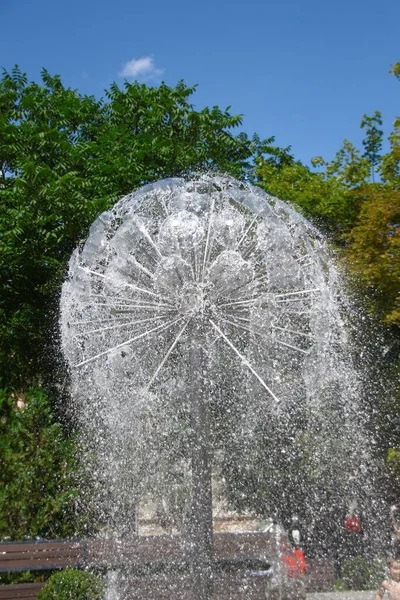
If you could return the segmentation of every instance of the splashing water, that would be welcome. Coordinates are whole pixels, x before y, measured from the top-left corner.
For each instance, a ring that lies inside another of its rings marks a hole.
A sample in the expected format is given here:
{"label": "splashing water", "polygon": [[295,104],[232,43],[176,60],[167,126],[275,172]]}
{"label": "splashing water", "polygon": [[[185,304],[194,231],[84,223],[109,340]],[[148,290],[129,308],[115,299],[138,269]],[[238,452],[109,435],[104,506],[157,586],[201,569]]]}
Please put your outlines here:
{"label": "splashing water", "polygon": [[226,503],[239,510],[252,510],[259,514],[282,509],[282,515],[292,510],[291,483],[298,481],[297,499],[312,521],[312,511],[331,506],[353,491],[360,466],[360,435],[356,424],[358,383],[348,357],[346,331],[340,315],[340,291],[338,277],[320,233],[286,204],[254,187],[226,177],[201,176],[198,180],[166,179],[127,196],[93,222],[86,243],[73,253],[62,292],[62,346],[70,366],[72,392],[88,442],[91,468],[95,470],[99,519],[104,521],[110,534],[121,537],[137,533],[139,507],[150,498],[164,508],[164,517],[175,531],[191,531],[195,538],[210,539],[210,473],[221,481]]}

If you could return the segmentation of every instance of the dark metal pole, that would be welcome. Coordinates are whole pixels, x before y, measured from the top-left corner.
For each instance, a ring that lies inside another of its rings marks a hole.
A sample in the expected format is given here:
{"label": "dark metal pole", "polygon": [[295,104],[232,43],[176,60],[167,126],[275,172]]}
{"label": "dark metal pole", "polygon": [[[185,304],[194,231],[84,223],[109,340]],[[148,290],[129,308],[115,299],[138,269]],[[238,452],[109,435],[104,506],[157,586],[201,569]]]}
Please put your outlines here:
{"label": "dark metal pole", "polygon": [[191,345],[189,362],[191,383],[190,391],[192,437],[192,490],[190,528],[191,559],[194,594],[197,600],[212,600],[213,544],[212,511],[212,491],[209,437],[209,428],[207,386],[204,379],[205,359],[200,336],[195,335]]}

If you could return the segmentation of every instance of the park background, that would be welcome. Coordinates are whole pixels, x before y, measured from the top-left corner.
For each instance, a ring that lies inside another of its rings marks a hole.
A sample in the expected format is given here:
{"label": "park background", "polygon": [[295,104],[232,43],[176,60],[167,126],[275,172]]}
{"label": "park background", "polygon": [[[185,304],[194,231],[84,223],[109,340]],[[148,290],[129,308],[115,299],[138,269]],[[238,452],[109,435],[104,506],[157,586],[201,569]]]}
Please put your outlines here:
{"label": "park background", "polygon": [[3,72],[0,88],[0,332],[1,440],[0,535],[3,539],[48,538],[87,534],[97,526],[94,517],[80,511],[78,445],[62,360],[58,352],[58,300],[69,254],[86,235],[92,219],[127,193],[150,181],[212,168],[251,182],[292,204],[328,235],[332,251],[345,278],[354,309],[348,321],[354,340],[354,357],[365,377],[362,409],[367,415],[372,454],[381,466],[381,477],[376,483],[388,505],[400,499],[400,103],[399,31],[400,9],[399,3],[349,2],[253,2],[226,6],[220,2],[186,3],[76,2],[56,4],[41,0],[35,3],[2,1],[0,9],[3,24],[0,44]]}

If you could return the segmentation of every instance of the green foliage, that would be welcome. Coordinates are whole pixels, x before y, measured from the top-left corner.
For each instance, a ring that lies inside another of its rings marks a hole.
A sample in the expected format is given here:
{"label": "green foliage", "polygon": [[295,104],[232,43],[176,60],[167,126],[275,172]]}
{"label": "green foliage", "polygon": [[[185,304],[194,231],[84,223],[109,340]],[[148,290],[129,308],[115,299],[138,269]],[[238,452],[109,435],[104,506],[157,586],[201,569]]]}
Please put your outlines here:
{"label": "green foliage", "polygon": [[[329,174],[321,173],[316,173],[299,161],[287,158],[284,162],[277,163],[273,160],[259,160],[256,172],[259,179],[258,184],[271,194],[293,203],[307,217],[313,220],[320,228],[333,235],[339,242],[341,234],[350,228],[358,211],[357,201],[352,195],[343,179]],[[319,166],[326,163],[316,158],[314,163]]]}
{"label": "green foliage", "polygon": [[391,69],[389,72],[393,74],[399,79],[400,79],[400,62],[396,62],[398,63],[393,64]]}
{"label": "green foliage", "polygon": [[[394,188],[395,189],[400,190],[400,115],[398,115],[393,124],[393,131],[389,134],[388,139],[390,146],[389,152],[382,156],[377,169],[382,179],[385,184]],[[400,82],[400,62],[393,64],[390,71]]]}
{"label": "green foliage", "polygon": [[372,185],[360,190],[359,195],[363,195],[362,207],[358,219],[349,236],[350,244],[346,250],[345,257],[348,268],[353,271],[369,291],[369,296],[379,314],[389,323],[400,324],[400,192],[392,189],[381,186]]}
{"label": "green foliage", "polygon": [[[382,347],[376,341],[375,364],[370,365],[369,376],[374,383],[365,408],[368,415],[368,426],[375,444],[371,452],[380,459],[386,458],[388,470],[382,474],[382,483],[387,497],[396,503],[400,481],[398,450],[400,438],[399,421],[400,400],[398,382],[400,363],[398,348],[400,316],[400,118],[396,119],[392,132],[388,136],[390,147],[388,152],[382,155],[382,115],[377,111],[371,116],[364,115],[360,125],[365,131],[363,154],[347,139],[330,163],[318,156],[312,160],[313,170],[297,161],[288,152],[284,161],[278,161],[273,149],[257,162],[258,184],[268,192],[292,203],[320,228],[329,234],[340,265],[348,273],[349,288],[357,302],[370,312],[386,326],[384,335],[381,327],[378,339],[387,338]],[[281,497],[280,506],[284,508],[286,494],[281,494],[280,489],[288,490],[288,483],[278,483],[282,472],[290,473],[288,465],[268,475],[277,485],[277,497]],[[307,483],[310,473],[302,473],[302,464],[297,468],[301,481]],[[391,70],[400,80],[400,62]],[[392,357],[381,355],[386,343]],[[296,499],[302,492],[301,482],[296,488]],[[365,346],[371,347],[371,331]],[[379,183],[374,183],[375,173],[381,178]],[[311,465],[313,459],[307,459],[304,464]],[[358,328],[365,328],[365,324],[359,322]],[[270,485],[265,498],[274,487]],[[291,458],[290,465],[297,464]]]}
{"label": "green foliage", "polygon": [[[269,193],[291,202],[331,236],[341,248],[342,264],[353,273],[358,287],[383,321],[394,326],[400,324],[399,271],[400,118],[389,135],[390,151],[382,155],[382,120],[379,112],[364,116],[360,126],[365,130],[363,154],[347,139],[330,163],[318,156],[312,162],[314,170],[296,161],[289,148],[278,148],[273,137],[266,140],[241,134],[235,136],[230,132],[241,123],[241,117],[215,106],[196,112],[189,100],[196,89],[181,82],[172,88],[163,84],[156,89],[139,84],[111,85],[103,102],[64,87],[60,78],[43,70],[41,85],[30,81],[17,67],[0,80],[0,322],[0,383],[15,391],[47,378],[54,369],[51,334],[54,328],[58,295],[68,257],[96,216],[123,195],[152,180],[213,168],[257,183]],[[84,530],[85,525],[77,514],[75,483],[79,469],[74,457],[74,440],[68,440],[50,412],[48,399],[40,389],[32,389],[22,398],[26,405],[23,409],[17,407],[17,395],[0,391],[0,462],[0,537],[66,537]],[[309,500],[307,485],[314,483],[315,474],[305,467],[306,460],[300,442],[287,440],[285,457],[279,448],[269,448],[267,438],[259,456],[264,468],[248,474],[254,488],[253,506],[257,508],[260,498],[281,506],[283,520],[289,518],[292,498],[301,495],[306,513]],[[398,437],[391,435],[388,462],[394,476],[398,477]],[[320,499],[328,505],[336,490],[326,490],[327,496]],[[400,80],[400,63],[395,63],[391,72]],[[244,474],[227,473],[233,481]],[[382,183],[372,182],[377,173]],[[390,414],[397,414],[392,401]]]}
{"label": "green foliage", "polygon": [[361,156],[360,152],[350,140],[344,139],[342,146],[336,154],[333,160],[329,163],[324,163],[326,169],[325,178],[335,177],[345,185],[349,189],[353,189],[358,186],[363,185],[368,181],[371,171],[371,165],[369,161],[365,156]]}
{"label": "green foliage", "polygon": [[[368,307],[377,313],[382,320],[391,325],[400,325],[400,225],[400,120],[395,121],[394,130],[389,134],[390,149],[388,153],[381,155],[383,137],[381,112],[375,111],[372,116],[364,115],[360,125],[365,131],[363,155],[350,141],[346,140],[331,162],[327,162],[321,157],[314,158],[311,165],[319,171],[314,171],[294,159],[287,150],[283,161],[280,157],[281,149],[266,148],[268,158],[259,158],[257,167],[258,184],[268,192],[292,203],[318,226],[329,234],[333,242],[346,249],[341,255],[343,267],[352,273],[359,291],[368,297]],[[374,183],[376,172],[381,177],[382,183]]]}
{"label": "green foliage", "polygon": [[[400,487],[400,445],[396,447],[389,447],[387,454],[387,463],[389,471],[393,479],[397,483],[397,487]],[[400,440],[400,435],[398,439]]]}
{"label": "green foliage", "polygon": [[380,583],[385,578],[385,566],[384,561],[379,559],[371,560],[361,556],[357,556],[346,560],[342,569],[342,578],[345,588],[351,590],[372,590],[377,589]]}
{"label": "green foliage", "polygon": [[73,441],[66,438],[60,425],[56,423],[51,413],[48,400],[42,390],[31,388],[22,400],[8,394],[6,390],[0,390],[0,462],[2,466],[0,473],[0,539],[19,539],[41,537],[45,538],[68,537],[75,533],[76,525],[75,502],[77,494],[73,478],[77,471]]}
{"label": "green foliage", "polygon": [[381,157],[380,163],[378,169],[380,175],[383,183],[400,191],[400,117],[394,122],[394,128],[388,137],[390,147],[390,151]]}
{"label": "green foliage", "polygon": [[374,170],[379,163],[380,159],[380,152],[382,148],[383,136],[383,130],[377,128],[383,124],[381,114],[379,111],[375,111],[373,116],[364,115],[360,127],[366,130],[366,136],[363,141],[363,143],[365,150],[363,157],[368,160],[371,166],[371,171],[372,181],[375,181],[375,172]]}
{"label": "green foliage", "polygon": [[100,155],[107,158],[109,163],[106,172],[101,161],[96,161],[99,168],[98,176],[110,178],[109,184],[121,195],[128,192],[142,184],[168,176],[175,176],[208,168],[217,168],[243,178],[250,165],[246,162],[251,156],[250,142],[245,138],[232,136],[229,130],[240,125],[242,119],[240,115],[231,116],[228,110],[222,111],[216,106],[196,112],[188,100],[197,87],[188,88],[182,81],[173,89],[163,84],[157,88],[151,88],[137,82],[132,84],[126,83],[123,90],[113,83],[107,93],[108,102],[103,111],[105,122],[103,133],[99,139]]}
{"label": "green foliage", "polygon": [[0,573],[0,585],[18,584],[29,583],[42,580],[39,578],[44,576],[42,572],[38,575],[39,572],[27,571],[23,571],[21,572],[4,572]]}
{"label": "green foliage", "polygon": [[150,181],[209,168],[221,170],[240,178],[250,177],[252,155],[261,151],[262,142],[257,138],[250,140],[243,134],[233,136],[230,130],[241,124],[241,117],[215,107],[195,111],[189,99],[196,89],[180,82],[174,89],[163,84],[157,88],[127,82],[122,90],[115,83],[111,85],[104,103],[64,87],[59,76],[52,76],[43,69],[41,85],[30,81],[16,66],[11,73],[4,72],[0,85],[0,200],[2,207],[0,218],[0,358],[2,384],[17,390],[23,388],[32,377],[44,376],[53,370],[51,336],[54,326],[58,293],[68,257],[95,217],[123,195]]}
{"label": "green foliage", "polygon": [[49,335],[52,301],[63,273],[65,259],[90,222],[104,205],[104,199],[98,196],[98,186],[91,176],[92,163],[90,158],[96,152],[94,139],[103,120],[100,103],[64,88],[58,77],[51,77],[43,70],[43,86],[28,82],[25,75],[15,68],[11,74],[5,73],[0,84],[0,161],[2,168],[0,183],[0,199],[2,206],[0,217],[0,354],[3,384],[23,388],[27,380],[43,372],[43,346]]}
{"label": "green foliage", "polygon": [[101,600],[104,596],[104,591],[105,587],[103,582],[99,576],[88,571],[82,571],[71,569],[66,569],[52,575],[41,590],[37,596],[38,600]]}

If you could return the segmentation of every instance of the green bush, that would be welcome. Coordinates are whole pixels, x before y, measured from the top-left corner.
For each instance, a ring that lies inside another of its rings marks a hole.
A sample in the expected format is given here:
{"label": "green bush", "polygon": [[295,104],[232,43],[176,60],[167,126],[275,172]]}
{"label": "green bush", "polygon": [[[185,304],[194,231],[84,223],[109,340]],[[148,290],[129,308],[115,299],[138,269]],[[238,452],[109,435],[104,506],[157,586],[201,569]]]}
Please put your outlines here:
{"label": "green bush", "polygon": [[102,600],[104,591],[104,584],[100,577],[90,572],[71,569],[66,569],[52,575],[37,596],[38,600]]}
{"label": "green bush", "polygon": [[23,402],[18,405],[17,398],[1,387],[0,390],[0,540],[19,540],[38,537],[48,539],[84,534],[86,518],[77,517],[76,503],[78,496],[76,485],[78,476],[78,466],[76,458],[76,443],[74,437],[67,437],[52,413],[49,399],[42,389],[31,387],[23,397]]}
{"label": "green bush", "polygon": [[0,573],[0,585],[2,585],[32,583],[36,581],[41,581],[40,577],[43,573],[42,571],[39,576],[37,573],[39,572],[26,571],[21,572],[4,572]]}
{"label": "green bush", "polygon": [[346,560],[342,569],[342,579],[346,589],[355,590],[372,590],[377,588],[379,584],[385,577],[385,564],[383,560],[375,559],[370,560],[362,556],[357,556]]}

